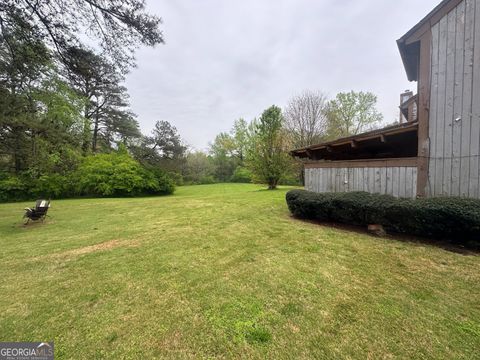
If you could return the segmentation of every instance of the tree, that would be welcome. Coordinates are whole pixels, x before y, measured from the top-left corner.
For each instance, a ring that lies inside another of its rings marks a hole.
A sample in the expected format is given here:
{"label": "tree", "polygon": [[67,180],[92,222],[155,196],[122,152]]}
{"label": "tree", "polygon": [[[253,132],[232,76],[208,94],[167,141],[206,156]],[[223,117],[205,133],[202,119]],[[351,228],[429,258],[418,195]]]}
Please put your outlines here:
{"label": "tree", "polygon": [[164,159],[174,159],[183,158],[186,152],[186,148],[183,144],[180,136],[177,129],[173,126],[167,121],[157,121],[154,129],[152,133],[151,141],[153,145],[153,149]]}
{"label": "tree", "polygon": [[121,84],[125,79],[115,66],[105,59],[90,50],[76,47],[70,47],[66,55],[66,66],[67,76],[73,88],[86,100],[84,112],[85,122],[84,127],[83,146],[84,152],[91,148],[91,152],[97,152],[102,146],[110,150],[117,139],[125,143],[130,139],[140,137],[139,127],[134,115],[129,109],[127,89]]}
{"label": "tree", "polygon": [[38,33],[26,24],[16,23],[9,26],[0,23],[3,30],[0,37],[0,149],[2,158],[5,162],[5,166],[17,172],[27,167],[26,160],[30,152],[29,148],[31,141],[31,136],[26,132],[34,125],[33,119],[36,115],[37,109],[31,95],[36,92],[41,82],[46,78],[51,60],[50,54],[38,37]]}
{"label": "tree", "polygon": [[54,51],[60,59],[64,59],[65,54],[71,46],[84,47],[82,34],[87,35],[101,47],[105,55],[114,61],[115,65],[125,72],[133,63],[133,52],[139,44],[153,46],[163,42],[163,36],[158,27],[161,22],[160,18],[145,13],[145,4],[143,0],[54,0],[46,1],[24,0],[3,0],[0,5],[0,29],[2,33],[15,23],[22,23],[36,29],[38,36],[42,43]]}
{"label": "tree", "polygon": [[140,131],[138,122],[136,119],[136,115],[128,109],[117,108],[113,106],[106,107],[104,122],[105,120],[105,130],[104,134],[101,138],[106,146],[109,147],[114,143],[121,143],[129,148],[135,139],[141,138],[142,135]]}
{"label": "tree", "polygon": [[328,134],[329,138],[333,138],[344,137],[357,134],[375,128],[383,119],[382,115],[376,108],[377,98],[373,93],[367,92],[356,92],[352,91],[348,93],[341,93],[337,94],[336,98],[328,103]]}
{"label": "tree", "polygon": [[77,143],[82,102],[64,81],[59,78],[51,55],[40,39],[37,30],[22,21],[7,25],[0,23],[3,29],[0,36],[0,171],[18,173],[29,170],[30,174],[36,176],[44,170],[58,170],[60,159],[67,158],[66,151]]}
{"label": "tree", "polygon": [[215,165],[215,176],[218,181],[231,181],[232,177],[237,169],[241,170],[244,166],[247,149],[249,145],[250,133],[249,125],[244,119],[240,118],[235,121],[229,133],[223,132],[217,135],[214,141],[210,144],[209,151]]}
{"label": "tree", "polygon": [[144,165],[150,168],[161,168],[171,173],[180,174],[184,165],[187,147],[183,143],[181,138],[176,128],[166,121],[157,121],[155,127],[150,136],[143,136],[134,144],[130,148],[134,157]]}
{"label": "tree", "polygon": [[319,142],[325,137],[327,128],[327,98],[324,94],[319,92],[306,91],[298,95],[293,97],[289,102],[285,110],[285,125],[292,138],[293,146],[296,148],[306,147]]}
{"label": "tree", "polygon": [[233,137],[227,133],[223,132],[216,136],[214,142],[210,144],[209,152],[213,159],[213,162],[215,166],[215,176],[218,181],[225,182],[229,181],[235,170],[237,162],[235,158],[235,141]]}
{"label": "tree", "polygon": [[242,165],[245,158],[246,150],[248,146],[249,137],[248,128],[248,124],[243,118],[239,118],[241,119],[236,120],[231,131],[231,135],[233,139],[233,145],[234,151],[233,149],[234,156],[236,156]]}
{"label": "tree", "polygon": [[288,154],[288,146],[287,137],[283,125],[284,121],[280,107],[272,106],[264,111],[258,122],[254,123],[255,132],[253,136],[251,145],[248,154],[247,167],[253,174],[256,180],[268,184],[269,189],[276,189],[280,180],[287,172],[291,165],[291,160]]}
{"label": "tree", "polygon": [[194,152],[186,154],[186,161],[182,173],[184,180],[188,183],[199,184],[210,183],[214,182],[215,164],[214,166],[212,158],[203,152],[198,151]]}
{"label": "tree", "polygon": [[[158,26],[161,20],[146,13],[144,0],[0,0],[0,199],[14,199],[44,196],[72,196],[73,183],[80,183],[76,171],[82,164],[90,151],[111,153],[117,146],[124,153],[140,144],[147,143],[158,158],[167,157],[164,153],[160,154],[155,147],[159,142],[156,136],[141,138],[136,116],[130,111],[127,91],[123,84],[125,74],[133,64],[133,52],[141,44],[152,46],[164,41]],[[121,186],[129,186],[129,182],[140,177],[151,178],[156,182],[169,183],[168,177],[159,167],[139,171],[132,177],[124,177]],[[100,50],[96,53],[85,46],[89,35],[97,41],[94,47]],[[124,172],[122,163],[113,163],[112,168],[119,174]],[[96,176],[93,170],[92,179]]]}

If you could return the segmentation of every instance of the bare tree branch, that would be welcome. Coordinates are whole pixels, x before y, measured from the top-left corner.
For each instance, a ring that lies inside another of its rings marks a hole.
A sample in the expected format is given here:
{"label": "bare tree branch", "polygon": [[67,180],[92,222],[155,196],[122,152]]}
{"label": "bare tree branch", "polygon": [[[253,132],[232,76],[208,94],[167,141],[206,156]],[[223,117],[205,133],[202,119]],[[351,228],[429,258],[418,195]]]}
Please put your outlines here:
{"label": "bare tree branch", "polygon": [[286,127],[292,138],[294,147],[305,147],[320,141],[325,135],[327,127],[327,121],[326,110],[327,98],[322,92],[305,91],[291,99],[284,112]]}

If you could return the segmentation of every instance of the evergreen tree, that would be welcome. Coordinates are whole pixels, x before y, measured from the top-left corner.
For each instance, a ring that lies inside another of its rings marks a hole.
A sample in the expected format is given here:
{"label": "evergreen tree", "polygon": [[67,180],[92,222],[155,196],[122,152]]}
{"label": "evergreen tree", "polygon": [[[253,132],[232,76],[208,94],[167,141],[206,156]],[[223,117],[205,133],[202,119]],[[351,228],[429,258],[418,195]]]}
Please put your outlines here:
{"label": "evergreen tree", "polygon": [[84,115],[85,120],[83,142],[83,151],[97,152],[102,148],[111,148],[117,139],[125,143],[128,139],[139,137],[140,133],[137,122],[134,115],[129,109],[127,89],[120,84],[124,81],[124,76],[107,60],[89,50],[74,47],[69,49],[66,64],[67,76],[73,88],[86,100],[85,104]]}

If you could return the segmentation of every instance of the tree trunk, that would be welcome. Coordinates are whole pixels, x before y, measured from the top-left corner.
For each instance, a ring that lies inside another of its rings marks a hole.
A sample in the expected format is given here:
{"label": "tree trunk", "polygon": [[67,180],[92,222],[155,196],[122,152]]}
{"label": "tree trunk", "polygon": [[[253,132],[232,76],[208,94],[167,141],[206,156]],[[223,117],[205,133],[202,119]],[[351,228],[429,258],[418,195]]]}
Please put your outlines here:
{"label": "tree trunk", "polygon": [[97,145],[98,127],[98,122],[96,121],[95,120],[94,127],[92,141],[92,152],[95,153],[96,151]]}
{"label": "tree trunk", "polygon": [[20,145],[20,136],[17,128],[14,129],[15,133],[15,149],[13,154],[14,158],[15,173],[18,174],[22,169],[22,162],[20,152],[21,154]]}
{"label": "tree trunk", "polygon": [[268,188],[269,190],[273,190],[277,189],[278,181],[277,179],[270,179],[269,183],[268,184]]}
{"label": "tree trunk", "polygon": [[84,121],[83,132],[82,136],[83,136],[82,146],[82,150],[84,154],[87,154],[90,148],[90,133],[91,129],[90,127],[91,125],[89,115],[89,105],[86,105],[84,111]]}
{"label": "tree trunk", "polygon": [[95,153],[97,149],[97,142],[99,126],[99,122],[98,109],[96,111],[95,117],[93,134],[92,143],[92,152]]}

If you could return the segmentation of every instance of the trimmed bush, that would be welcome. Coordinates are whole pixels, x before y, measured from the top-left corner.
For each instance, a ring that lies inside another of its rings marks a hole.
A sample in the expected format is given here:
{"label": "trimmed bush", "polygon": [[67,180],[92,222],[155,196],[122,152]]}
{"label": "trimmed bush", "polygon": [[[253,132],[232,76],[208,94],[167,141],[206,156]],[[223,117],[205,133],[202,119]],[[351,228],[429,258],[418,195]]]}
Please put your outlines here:
{"label": "trimmed bush", "polygon": [[298,218],[363,226],[371,224],[382,224],[387,231],[422,236],[438,238],[447,238],[460,243],[470,240],[480,240],[480,200],[453,197],[449,198],[407,199],[399,199],[389,196],[361,192],[343,193],[315,193],[302,190],[293,190],[287,193],[286,198],[289,209],[294,216]]}

